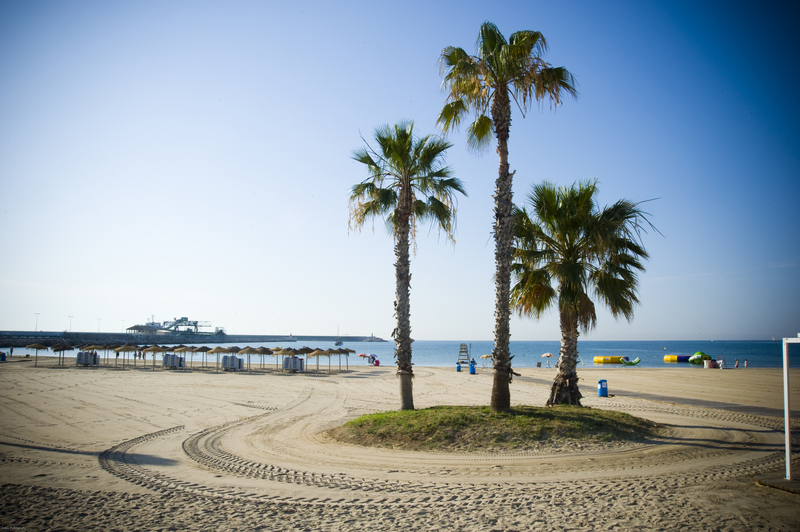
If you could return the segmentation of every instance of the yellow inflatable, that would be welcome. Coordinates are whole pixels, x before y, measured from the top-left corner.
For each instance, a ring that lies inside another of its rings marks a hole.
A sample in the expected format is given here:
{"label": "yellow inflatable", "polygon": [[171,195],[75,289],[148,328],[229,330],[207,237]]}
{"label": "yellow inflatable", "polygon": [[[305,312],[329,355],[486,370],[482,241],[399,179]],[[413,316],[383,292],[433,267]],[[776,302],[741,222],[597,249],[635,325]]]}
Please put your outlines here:
{"label": "yellow inflatable", "polygon": [[626,357],[618,356],[597,356],[593,359],[595,364],[611,363],[612,364],[622,364],[622,359]]}

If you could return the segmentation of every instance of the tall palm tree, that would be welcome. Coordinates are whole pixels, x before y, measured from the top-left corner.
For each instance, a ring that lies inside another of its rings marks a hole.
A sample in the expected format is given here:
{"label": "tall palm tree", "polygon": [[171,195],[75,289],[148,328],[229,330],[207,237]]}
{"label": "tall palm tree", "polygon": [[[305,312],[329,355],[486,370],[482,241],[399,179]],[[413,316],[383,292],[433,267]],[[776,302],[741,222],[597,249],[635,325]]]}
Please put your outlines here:
{"label": "tall palm tree", "polygon": [[377,150],[368,145],[353,152],[353,159],[365,165],[370,177],[350,189],[350,221],[356,229],[360,228],[372,217],[385,217],[386,226],[395,238],[396,298],[395,303],[396,327],[392,334],[397,344],[395,353],[400,381],[401,405],[402,410],[414,409],[412,387],[413,370],[411,362],[410,289],[410,243],[414,239],[417,221],[430,220],[444,232],[447,238],[454,241],[454,232],[456,212],[456,193],[466,194],[461,181],[451,176],[451,169],[444,164],[445,152],[452,144],[432,135],[418,138],[413,135],[413,122],[404,121],[394,126],[385,125],[376,129],[374,134]]}
{"label": "tall palm tree", "polygon": [[510,172],[507,146],[511,121],[511,98],[515,101],[524,118],[534,101],[549,100],[551,105],[559,106],[566,95],[577,96],[576,84],[573,75],[562,67],[553,67],[541,58],[547,48],[546,40],[540,32],[523,30],[512,34],[508,42],[493,23],[485,22],[481,27],[476,45],[478,54],[472,57],[461,48],[448,46],[441,52],[440,61],[447,101],[438,118],[438,123],[444,132],[457,128],[466,115],[474,113],[475,119],[469,126],[467,132],[468,147],[477,150],[488,147],[493,133],[497,140],[497,152],[499,156],[499,170],[496,182],[494,231],[496,272],[495,324],[493,358],[494,374],[491,401],[491,411],[508,411],[510,407],[509,384],[513,375],[509,345],[510,337],[510,274],[513,247],[512,182],[514,172]]}
{"label": "tall palm tree", "polygon": [[538,318],[556,304],[560,314],[561,342],[557,373],[546,405],[565,404],[580,405],[577,370],[577,345],[579,330],[586,332],[596,326],[595,305],[589,295],[591,293],[611,310],[613,316],[632,320],[634,306],[637,302],[638,272],[646,271],[641,261],[649,256],[639,240],[647,226],[654,228],[638,204],[624,199],[601,209],[596,206],[597,181],[588,181],[561,188],[547,182],[534,185],[528,199],[531,211],[515,208],[515,256],[512,270],[515,283],[511,292],[513,306],[519,314]]}

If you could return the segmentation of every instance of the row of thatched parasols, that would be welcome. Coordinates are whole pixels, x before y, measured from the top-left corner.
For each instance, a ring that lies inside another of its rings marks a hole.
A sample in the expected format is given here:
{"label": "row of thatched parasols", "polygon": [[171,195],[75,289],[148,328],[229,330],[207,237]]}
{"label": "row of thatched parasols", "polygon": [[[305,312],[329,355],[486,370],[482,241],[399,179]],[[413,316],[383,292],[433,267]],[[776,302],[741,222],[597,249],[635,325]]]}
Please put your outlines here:
{"label": "row of thatched parasols", "polygon": [[[356,351],[346,348],[322,350],[318,348],[303,347],[299,349],[289,348],[269,348],[263,347],[253,348],[249,346],[242,348],[237,346],[225,347],[218,346],[213,348],[207,346],[193,347],[181,345],[170,346],[125,344],[121,345],[115,344],[97,345],[91,344],[72,346],[64,341],[49,348],[39,343],[28,345],[27,348],[35,350],[35,366],[38,366],[38,351],[50,349],[54,352],[59,353],[59,365],[64,366],[64,352],[77,349],[81,351],[104,351],[107,364],[108,352],[113,351],[118,355],[123,354],[122,365],[124,369],[128,353],[135,352],[152,353],[153,359],[153,369],[155,369],[155,354],[171,352],[185,354],[203,353],[205,357],[209,353],[218,355],[216,368],[219,369],[219,357],[221,353],[248,356],[247,368],[250,372],[250,356],[256,354],[261,356],[261,363],[263,368],[263,355],[269,355],[276,356],[276,368],[278,364],[278,357],[293,357],[302,355],[317,359],[317,372],[319,368],[319,357],[327,355],[330,369],[330,358],[335,355],[339,355],[339,367],[341,371],[341,354],[347,357]],[[346,367],[349,369],[349,359]]]}

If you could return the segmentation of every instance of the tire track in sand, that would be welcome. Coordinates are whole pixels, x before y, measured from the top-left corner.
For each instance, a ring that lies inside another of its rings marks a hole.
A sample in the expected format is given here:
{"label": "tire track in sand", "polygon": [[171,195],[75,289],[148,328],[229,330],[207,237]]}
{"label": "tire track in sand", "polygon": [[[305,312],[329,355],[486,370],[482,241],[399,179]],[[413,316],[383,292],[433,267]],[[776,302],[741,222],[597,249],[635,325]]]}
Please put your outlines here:
{"label": "tire track in sand", "polygon": [[[316,505],[331,503],[353,505],[381,506],[402,504],[423,507],[435,507],[462,502],[488,502],[514,506],[539,502],[556,496],[564,490],[614,497],[634,489],[679,490],[698,483],[751,476],[780,468],[783,463],[783,453],[777,452],[732,464],[693,468],[688,471],[666,472],[658,475],[636,476],[635,468],[622,468],[611,473],[617,476],[601,479],[562,481],[453,483],[356,478],[341,474],[326,474],[282,467],[278,465],[253,461],[225,451],[220,444],[233,429],[240,430],[250,424],[261,423],[276,412],[268,412],[239,420],[223,423],[188,436],[181,445],[188,457],[210,471],[243,478],[283,483],[292,483],[323,490],[329,497],[285,497],[264,495],[188,482],[151,471],[135,463],[128,455],[133,448],[150,440],[183,430],[180,426],[140,436],[117,445],[101,454],[100,461],[103,469],[120,478],[158,492],[174,491],[209,497],[233,498],[241,500]],[[706,409],[692,416],[731,421],[767,428],[773,424],[773,420],[756,416]],[[307,400],[310,391],[306,389],[294,402],[279,410],[288,411]],[[663,465],[674,462],[674,455],[663,460]],[[669,413],[676,413],[676,409],[666,408]],[[460,453],[442,453],[452,457]],[[469,453],[461,453],[461,459]]]}

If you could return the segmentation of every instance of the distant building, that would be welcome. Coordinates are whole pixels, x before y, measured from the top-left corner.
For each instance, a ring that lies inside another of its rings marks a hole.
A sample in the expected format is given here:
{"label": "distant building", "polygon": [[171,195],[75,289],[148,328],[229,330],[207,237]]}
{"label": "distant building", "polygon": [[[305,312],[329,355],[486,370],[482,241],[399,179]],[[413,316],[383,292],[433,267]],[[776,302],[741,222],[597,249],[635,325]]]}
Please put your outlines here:
{"label": "distant building", "polygon": [[161,328],[159,323],[158,326],[149,323],[145,325],[137,325],[127,328],[127,332],[132,334],[155,335],[167,335],[172,334],[172,331],[165,329]]}

